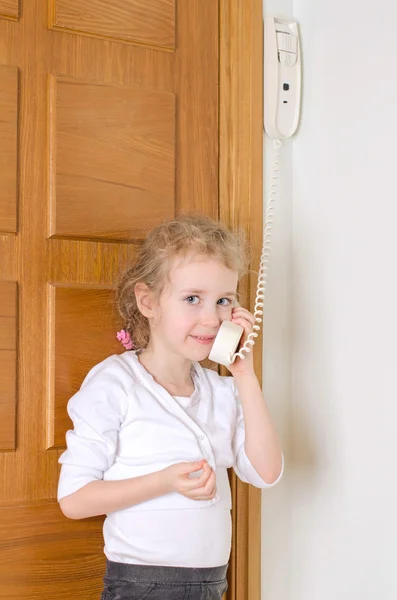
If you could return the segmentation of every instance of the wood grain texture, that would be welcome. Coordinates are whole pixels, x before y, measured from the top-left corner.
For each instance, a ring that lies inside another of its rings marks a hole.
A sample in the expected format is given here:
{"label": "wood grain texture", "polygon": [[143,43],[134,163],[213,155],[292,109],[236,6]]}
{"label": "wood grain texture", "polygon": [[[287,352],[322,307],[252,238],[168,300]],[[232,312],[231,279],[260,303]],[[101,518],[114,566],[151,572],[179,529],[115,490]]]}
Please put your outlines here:
{"label": "wood grain texture", "polygon": [[95,238],[137,240],[144,238],[148,230],[175,214],[174,201],[175,175],[175,95],[170,93],[108,85],[102,83],[90,84],[77,81],[51,78],[51,154],[52,182],[51,193],[52,235],[80,238]]}
{"label": "wood grain texture", "polygon": [[53,314],[53,342],[49,344],[54,354],[50,358],[53,365],[54,381],[49,390],[50,398],[50,410],[49,419],[50,429],[47,433],[48,447],[65,447],[65,432],[73,427],[66,411],[67,401],[77,392],[90,369],[110,355],[122,353],[123,349],[116,338],[116,333],[122,326],[116,311],[114,292],[113,288],[91,287],[50,287],[51,299],[50,310]]}
{"label": "wood grain texture", "polygon": [[179,150],[176,177],[176,196],[177,212],[201,211],[214,218],[218,218],[218,168],[219,94],[218,90],[219,70],[218,32],[219,26],[219,1],[190,0],[177,2],[178,40],[176,55],[175,83],[178,100],[177,144]]}
{"label": "wood grain texture", "polygon": [[69,28],[77,32],[101,35],[107,38],[113,38],[165,48],[175,48],[175,0],[147,0],[143,2],[139,0],[114,0],[110,3],[103,0],[51,0],[53,7],[53,26]]}
{"label": "wood grain texture", "polygon": [[134,260],[138,245],[126,244],[120,244],[115,253],[115,243],[70,240],[62,240],[54,239],[47,242],[49,261],[49,281],[60,284],[68,284],[72,282],[76,284],[111,286],[119,279],[126,265]]}
{"label": "wood grain texture", "polygon": [[0,375],[0,450],[14,450],[16,446],[16,435],[15,431],[16,427],[16,351],[12,350],[0,349],[1,370]]}
{"label": "wood grain texture", "polygon": [[19,15],[19,0],[0,0],[0,18],[5,17],[15,19],[17,19]]}
{"label": "wood grain texture", "polygon": [[[251,254],[250,276],[241,282],[240,293],[247,298],[247,305],[252,312],[254,304],[262,243],[263,211],[263,148],[263,131],[262,108],[263,104],[262,9],[262,0],[220,0],[220,173],[219,179],[220,218],[230,226],[243,228],[250,242]],[[259,600],[261,596],[261,491],[240,481],[234,474],[230,473],[233,495],[233,536],[234,540],[228,576],[229,580],[228,600]],[[255,370],[260,383],[262,379],[262,330],[256,341],[254,354]],[[222,368],[223,374],[228,374],[227,370]]]}
{"label": "wood grain texture", "polygon": [[[100,521],[71,522],[64,519],[57,505],[46,501],[56,498],[60,449],[48,448],[49,437],[55,432],[54,403],[49,404],[49,390],[56,379],[73,390],[83,375],[75,371],[80,350],[84,361],[95,360],[90,348],[92,326],[100,305],[88,302],[82,289],[113,287],[120,273],[142,242],[136,233],[127,241],[77,239],[76,229],[70,230],[73,237],[49,238],[51,215],[48,199],[54,184],[54,153],[50,155],[49,142],[58,144],[59,131],[50,128],[57,116],[51,112],[54,108],[63,111],[61,131],[76,134],[68,151],[77,153],[87,139],[86,124],[101,137],[108,134],[94,103],[82,113],[73,103],[82,99],[81,90],[86,86],[95,91],[111,90],[108,103],[116,105],[124,120],[105,119],[114,143],[131,151],[125,129],[129,118],[120,99],[128,99],[132,89],[141,99],[139,110],[147,110],[147,98],[176,97],[176,105],[172,112],[173,124],[165,118],[164,104],[158,104],[159,114],[149,116],[156,124],[155,133],[161,141],[166,126],[172,130],[175,142],[173,172],[180,172],[172,211],[196,209],[211,216],[218,214],[218,0],[178,0],[178,52],[153,50],[149,46],[118,42],[102,36],[77,35],[70,29],[48,29],[48,0],[31,0],[23,3],[23,18],[18,22],[0,18],[0,64],[19,69],[18,162],[19,210],[18,236],[0,235],[0,280],[17,281],[19,286],[19,328],[17,449],[0,453],[0,504],[3,508],[0,518],[0,598],[44,600],[82,598],[92,600],[99,597],[103,563]],[[111,354],[115,351],[113,326],[102,322],[108,307],[104,305],[94,344]],[[150,128],[135,122],[134,127],[143,149],[158,148],[151,140]],[[125,183],[125,158],[120,161],[120,169],[106,173],[107,163],[100,168],[112,182]],[[148,229],[164,209],[164,198],[160,194],[146,224],[139,227]],[[62,102],[58,105],[50,100],[54,81],[62,82]],[[124,227],[135,233],[139,216],[147,209],[143,201],[138,211]],[[150,187],[164,166],[156,153],[152,161],[158,160],[156,175],[148,171],[146,184]],[[54,303],[48,291],[51,286],[64,294],[64,303]],[[117,230],[114,224],[119,215],[108,212],[109,229]],[[84,166],[88,172],[98,156],[97,152]],[[108,146],[108,163],[114,162],[113,147]],[[109,192],[111,203],[117,186],[112,186]],[[62,360],[56,374],[56,355]],[[79,292],[72,301],[70,293],[78,288]],[[100,107],[107,105],[102,94]],[[65,138],[64,152],[71,138]],[[75,356],[70,355],[76,343]],[[76,322],[81,330],[76,335]],[[48,359],[55,355],[55,364]]]}
{"label": "wood grain texture", "polygon": [[17,343],[16,339],[17,327],[17,287],[16,283],[0,281],[0,450],[11,450],[15,449],[16,443],[16,437],[15,433],[16,427],[17,359]]}
{"label": "wood grain texture", "polygon": [[20,25],[17,21],[0,18],[0,64],[5,66],[18,68],[20,61],[20,54],[19,35]]}
{"label": "wood grain texture", "polygon": [[[257,0],[178,0],[177,5],[177,33],[176,52],[153,51],[149,47],[48,29],[47,0],[30,0],[23,3],[23,18],[19,23],[0,19],[0,64],[20,68],[19,140],[20,236],[0,236],[0,279],[20,282],[20,323],[21,356],[19,361],[17,451],[0,453],[0,470],[4,484],[0,487],[0,504],[9,505],[0,510],[0,596],[5,598],[43,600],[80,598],[90,600],[99,597],[103,567],[101,524],[98,520],[73,522],[64,519],[56,505],[42,500],[55,498],[59,467],[57,463],[59,450],[46,450],[48,426],[48,391],[51,378],[51,327],[48,285],[72,287],[93,285],[113,286],[119,272],[133,255],[139,244],[67,239],[48,239],[49,219],[47,201],[51,185],[48,162],[49,96],[49,78],[68,79],[82,84],[111,85],[176,94],[176,212],[195,210],[220,218],[232,226],[243,224],[253,243],[253,268],[257,269],[261,244],[262,211],[261,86],[261,3]],[[227,597],[234,600],[257,600],[260,596],[260,492],[241,483],[231,474],[233,494],[233,545]],[[255,276],[246,288],[253,300],[256,283]],[[260,355],[255,353],[257,374],[261,374]],[[218,183],[221,196],[220,208],[218,204]],[[221,151],[218,155],[219,125]]]}
{"label": "wood grain texture", "polygon": [[16,232],[17,224],[17,141],[18,119],[18,70],[16,67],[0,65],[0,179],[1,183],[0,192],[0,231],[9,232]]}
{"label": "wood grain texture", "polygon": [[9,281],[16,281],[18,278],[18,259],[20,247],[20,238],[16,236],[4,235],[0,235],[0,280]]}
{"label": "wood grain texture", "polygon": [[174,53],[166,52],[156,52],[145,47],[137,46],[132,47],[109,40],[105,44],[104,40],[76,35],[50,32],[53,51],[52,62],[52,73],[61,75],[69,74],[77,80],[92,82],[99,82],[143,89],[160,91],[175,92],[174,79],[175,58]]}
{"label": "wood grain texture", "polygon": [[0,590],[7,590],[7,594],[2,594],[2,598],[9,600],[19,600],[24,597],[33,600],[69,600],[76,598],[87,600],[98,600],[101,592],[101,582],[105,566],[105,561],[102,550],[103,545],[102,532],[102,518],[73,521],[67,519],[60,514],[58,504],[53,502],[42,502],[29,505],[18,505],[11,507],[0,507],[0,529],[2,533],[0,540]]}

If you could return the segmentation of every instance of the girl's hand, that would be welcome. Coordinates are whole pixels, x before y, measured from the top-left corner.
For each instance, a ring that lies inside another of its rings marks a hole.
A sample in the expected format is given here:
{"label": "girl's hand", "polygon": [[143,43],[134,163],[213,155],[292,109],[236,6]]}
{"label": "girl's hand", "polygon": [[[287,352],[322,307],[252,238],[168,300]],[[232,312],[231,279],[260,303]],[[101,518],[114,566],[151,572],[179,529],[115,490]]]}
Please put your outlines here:
{"label": "girl's hand", "polygon": [[[244,330],[239,346],[238,350],[242,347],[248,338],[249,334],[252,333],[255,322],[255,317],[247,310],[239,306],[232,308],[232,317],[231,322],[242,326]],[[234,377],[238,377],[240,375],[250,375],[255,374],[254,370],[253,355],[253,346],[249,344],[250,352],[242,352],[246,358],[242,359],[238,356],[233,363],[227,367]]]}
{"label": "girl's hand", "polygon": [[[206,500],[213,499],[216,494],[216,479],[214,471],[204,459],[198,462],[184,462],[174,464],[162,470],[161,473],[164,478],[166,489],[170,492],[175,492],[193,500]],[[203,473],[198,477],[189,477],[190,474],[198,471],[202,469]]]}

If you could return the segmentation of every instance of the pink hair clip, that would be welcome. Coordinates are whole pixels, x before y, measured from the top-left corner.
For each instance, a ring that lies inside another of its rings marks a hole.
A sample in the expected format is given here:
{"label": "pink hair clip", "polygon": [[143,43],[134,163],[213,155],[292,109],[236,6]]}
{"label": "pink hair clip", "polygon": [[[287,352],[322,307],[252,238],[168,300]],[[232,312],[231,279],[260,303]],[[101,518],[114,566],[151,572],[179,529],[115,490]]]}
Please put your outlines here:
{"label": "pink hair clip", "polygon": [[126,350],[130,350],[135,348],[129,332],[126,332],[123,328],[121,331],[117,332],[117,333],[116,337],[125,348]]}

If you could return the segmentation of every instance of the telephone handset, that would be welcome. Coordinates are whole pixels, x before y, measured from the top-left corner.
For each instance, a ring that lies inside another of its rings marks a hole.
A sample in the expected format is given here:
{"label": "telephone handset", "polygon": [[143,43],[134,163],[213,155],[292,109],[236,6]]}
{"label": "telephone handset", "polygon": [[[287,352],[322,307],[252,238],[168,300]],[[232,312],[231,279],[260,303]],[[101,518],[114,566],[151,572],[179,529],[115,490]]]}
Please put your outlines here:
{"label": "telephone handset", "polygon": [[[298,127],[300,111],[301,81],[301,52],[297,22],[279,18],[269,17],[265,19],[264,36],[264,127],[266,132],[273,140],[273,156],[263,237],[263,245],[260,263],[256,298],[254,311],[255,323],[263,322],[261,318],[267,278],[267,265],[270,252],[273,221],[273,203],[275,199],[278,175],[281,139],[291,137]],[[249,353],[260,328],[256,323],[244,346],[237,351],[244,328],[225,319],[221,325],[208,358],[229,368],[237,356],[244,360],[244,353]]]}

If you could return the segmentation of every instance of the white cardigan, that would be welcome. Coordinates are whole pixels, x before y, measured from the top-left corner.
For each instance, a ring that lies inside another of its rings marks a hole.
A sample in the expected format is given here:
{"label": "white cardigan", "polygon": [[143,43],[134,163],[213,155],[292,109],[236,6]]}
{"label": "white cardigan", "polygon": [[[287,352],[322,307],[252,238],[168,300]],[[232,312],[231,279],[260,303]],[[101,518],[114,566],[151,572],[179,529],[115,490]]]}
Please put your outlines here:
{"label": "white cardigan", "polygon": [[[183,400],[170,395],[139,362],[136,352],[130,351],[119,355],[113,355],[94,367],[86,377],[80,389],[68,402],[68,413],[74,424],[74,429],[66,433],[67,449],[58,460],[62,465],[58,489],[58,500],[71,494],[89,482],[100,479],[119,480],[155,472],[175,463],[195,461],[205,458],[216,473],[217,494],[213,500],[195,501],[177,493],[170,493],[109,514],[104,525],[105,553],[110,560],[140,564],[173,564],[181,566],[218,566],[225,563],[231,539],[226,540],[216,558],[205,557],[198,547],[188,560],[183,549],[169,548],[170,540],[164,540],[164,553],[159,547],[153,548],[154,556],[148,556],[148,548],[140,550],[139,541],[135,537],[129,550],[128,539],[121,540],[123,530],[135,535],[137,529],[130,524],[147,518],[149,526],[151,515],[145,511],[162,511],[151,516],[173,520],[179,514],[176,523],[181,524],[181,509],[189,509],[184,516],[192,515],[197,523],[198,510],[203,514],[207,514],[214,529],[214,512],[208,513],[204,508],[231,509],[231,495],[227,469],[232,467],[240,479],[261,489],[275,485],[264,482],[252,466],[244,450],[245,431],[242,408],[233,378],[220,376],[214,371],[202,368],[198,362],[192,363],[192,376],[195,389],[184,409]],[[157,523],[156,547],[160,536]],[[230,536],[223,525],[223,536]],[[195,539],[195,546],[200,545],[200,539]],[[205,535],[205,527],[200,535]]]}

